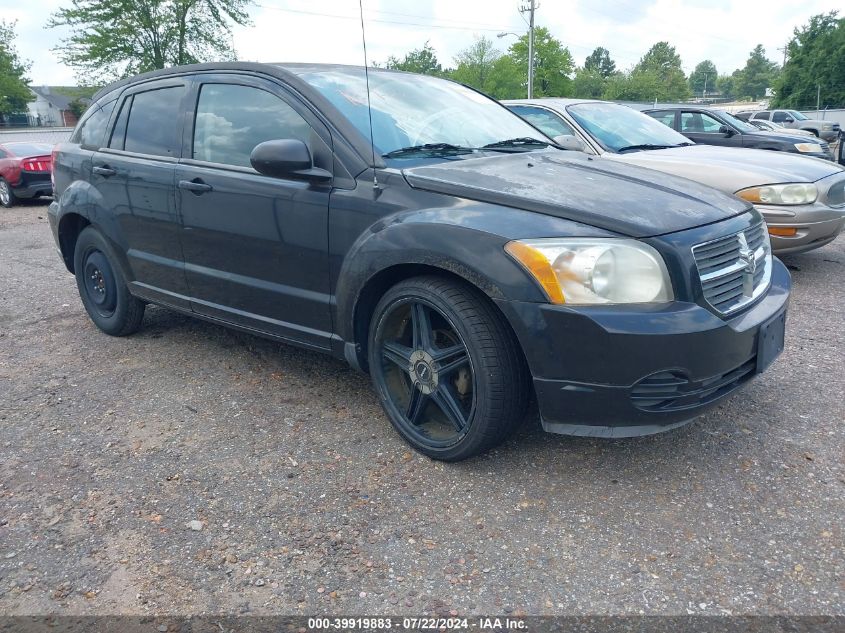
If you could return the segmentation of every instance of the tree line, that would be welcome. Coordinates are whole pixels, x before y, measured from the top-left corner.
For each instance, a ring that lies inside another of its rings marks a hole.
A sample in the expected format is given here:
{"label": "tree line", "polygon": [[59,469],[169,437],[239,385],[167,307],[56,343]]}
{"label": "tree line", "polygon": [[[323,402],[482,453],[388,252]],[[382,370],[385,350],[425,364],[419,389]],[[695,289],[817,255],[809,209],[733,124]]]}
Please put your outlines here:
{"label": "tree line", "polygon": [[[743,67],[722,75],[711,60],[700,61],[689,76],[684,73],[680,56],[668,41],[656,42],[631,69],[619,70],[608,49],[598,46],[579,66],[568,48],[545,27],[535,29],[534,95],[638,101],[680,101],[695,97],[718,95],[727,99],[760,100],[769,88],[774,89],[774,107],[808,108],[821,96],[822,104],[845,108],[845,21],[836,11],[811,17],[807,24],[795,29],[787,48],[784,67],[767,58],[763,45],[753,47]],[[234,25],[249,25],[248,0],[73,0],[50,17],[47,27],[69,27],[71,34],[54,49],[59,59],[74,69],[82,85],[95,86],[132,74],[188,63],[236,59],[231,35]],[[452,65],[444,66],[430,44],[384,60],[384,67],[451,78],[500,99],[524,97],[527,88],[528,38],[526,33],[502,52],[490,38],[480,37],[454,57]],[[15,49],[15,23],[0,20],[0,114],[23,111],[31,96],[28,90],[30,65]]]}
{"label": "tree line", "polygon": [[[638,101],[683,101],[692,97],[719,96],[730,99],[761,99],[780,76],[781,69],[777,64],[767,59],[762,45],[756,46],[750,53],[745,66],[729,75],[720,75],[711,60],[701,61],[689,76],[684,73],[680,56],[672,45],[665,41],[655,43],[630,70],[620,70],[606,48],[598,47],[578,66],[568,48],[545,28],[535,28],[535,97],[567,97]],[[443,68],[430,44],[408,52],[402,57],[390,57],[383,65],[388,68],[447,77],[471,86],[499,99],[523,98],[526,93],[528,35],[523,35],[504,52],[498,50],[489,38],[481,37],[455,57],[453,68]]]}

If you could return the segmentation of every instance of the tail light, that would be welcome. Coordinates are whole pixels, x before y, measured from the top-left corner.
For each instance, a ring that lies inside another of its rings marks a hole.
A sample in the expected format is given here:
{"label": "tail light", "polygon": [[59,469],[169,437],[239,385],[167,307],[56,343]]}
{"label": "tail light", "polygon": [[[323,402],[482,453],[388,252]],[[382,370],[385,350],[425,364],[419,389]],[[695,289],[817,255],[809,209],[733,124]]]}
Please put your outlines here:
{"label": "tail light", "polygon": [[40,156],[38,157],[33,157],[22,160],[21,167],[24,171],[37,172],[42,172],[51,171],[52,161],[52,157],[44,156]]}

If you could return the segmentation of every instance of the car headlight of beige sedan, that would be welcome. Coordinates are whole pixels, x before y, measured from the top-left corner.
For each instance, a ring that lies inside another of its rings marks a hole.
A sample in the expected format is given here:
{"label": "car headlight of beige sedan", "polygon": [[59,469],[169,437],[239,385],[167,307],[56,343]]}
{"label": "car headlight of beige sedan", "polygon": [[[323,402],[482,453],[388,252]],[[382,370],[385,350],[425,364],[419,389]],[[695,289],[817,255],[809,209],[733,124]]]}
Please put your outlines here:
{"label": "car headlight of beige sedan", "polygon": [[812,204],[818,197],[818,187],[812,183],[783,183],[751,187],[738,191],[735,195],[754,204],[783,205],[797,205]]}

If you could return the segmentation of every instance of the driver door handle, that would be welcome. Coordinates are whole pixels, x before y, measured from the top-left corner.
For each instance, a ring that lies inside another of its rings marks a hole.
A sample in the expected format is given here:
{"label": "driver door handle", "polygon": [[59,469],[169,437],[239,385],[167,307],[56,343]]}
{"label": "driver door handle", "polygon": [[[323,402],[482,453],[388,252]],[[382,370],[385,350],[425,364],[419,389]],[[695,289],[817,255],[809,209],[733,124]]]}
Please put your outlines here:
{"label": "driver door handle", "polygon": [[203,193],[210,192],[214,189],[212,186],[197,178],[193,180],[180,180],[177,186],[181,189],[187,190],[199,195]]}

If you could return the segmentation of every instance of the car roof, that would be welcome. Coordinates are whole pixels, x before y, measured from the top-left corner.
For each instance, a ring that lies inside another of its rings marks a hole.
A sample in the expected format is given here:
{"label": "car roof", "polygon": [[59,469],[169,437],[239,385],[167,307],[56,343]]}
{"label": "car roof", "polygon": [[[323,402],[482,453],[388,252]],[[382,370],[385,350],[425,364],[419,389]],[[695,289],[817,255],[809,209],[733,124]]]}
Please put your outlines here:
{"label": "car roof", "polygon": [[562,108],[571,105],[586,103],[614,103],[609,101],[590,99],[547,97],[548,98],[519,99],[502,100],[501,103],[508,105],[531,105]]}
{"label": "car roof", "polygon": [[[277,63],[237,62],[216,62],[176,66],[143,73],[114,82],[101,88],[92,98],[93,103],[105,95],[118,89],[146,81],[193,73],[204,73],[218,71],[233,71],[254,72],[271,75],[297,85],[304,83],[296,77],[302,74],[316,72],[328,72],[341,70],[350,71],[354,70],[363,71],[365,67],[358,65],[310,63]],[[410,74],[398,70],[375,68],[368,68],[368,73],[391,73]]]}

